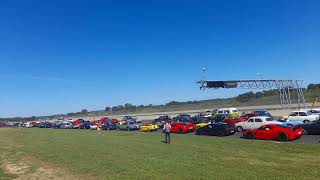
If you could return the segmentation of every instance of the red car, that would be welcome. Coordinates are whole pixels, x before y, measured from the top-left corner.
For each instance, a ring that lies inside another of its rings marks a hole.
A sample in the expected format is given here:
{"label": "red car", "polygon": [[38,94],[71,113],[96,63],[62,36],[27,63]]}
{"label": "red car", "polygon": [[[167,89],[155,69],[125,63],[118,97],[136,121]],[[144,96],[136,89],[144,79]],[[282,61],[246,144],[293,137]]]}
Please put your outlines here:
{"label": "red car", "polygon": [[97,121],[98,124],[103,124],[108,121],[111,120],[109,117],[104,117]]}
{"label": "red car", "polygon": [[120,121],[118,119],[114,119],[114,118],[110,120],[114,123],[118,123]]}
{"label": "red car", "polygon": [[184,134],[186,133],[195,131],[196,127],[193,123],[189,122],[176,122],[172,123],[171,133],[179,133]]}
{"label": "red car", "polygon": [[224,123],[235,125],[236,123],[241,122],[247,121],[249,118],[253,117],[258,116],[258,114],[253,112],[254,113],[243,113],[240,117],[226,118],[224,121]]}
{"label": "red car", "polygon": [[253,139],[270,140],[289,141],[294,140],[300,138],[303,134],[303,129],[297,126],[291,126],[275,124],[268,124],[254,130],[248,130],[243,133],[243,137],[249,139]]}
{"label": "red car", "polygon": [[105,124],[105,122],[110,121],[114,123],[118,123],[119,121],[116,119],[112,119],[108,117],[104,117],[99,120],[93,121],[92,124]]}
{"label": "red car", "polygon": [[84,120],[80,119],[78,119],[74,121],[71,123],[75,126],[80,126]]}

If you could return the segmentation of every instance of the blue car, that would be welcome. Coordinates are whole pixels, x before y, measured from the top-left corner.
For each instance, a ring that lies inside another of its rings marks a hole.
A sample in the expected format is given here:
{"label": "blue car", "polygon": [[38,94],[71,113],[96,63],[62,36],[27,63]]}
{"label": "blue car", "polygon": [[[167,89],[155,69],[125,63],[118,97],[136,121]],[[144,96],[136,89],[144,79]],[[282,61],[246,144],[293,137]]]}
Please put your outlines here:
{"label": "blue car", "polygon": [[273,117],[268,111],[262,110],[256,110],[252,112],[255,114],[257,114],[257,116],[264,116],[269,117]]}
{"label": "blue car", "polygon": [[118,128],[116,127],[118,127],[116,123],[114,123],[111,121],[107,121],[102,125],[102,129],[105,130],[114,130]]}
{"label": "blue car", "polygon": [[90,121],[85,121],[80,124],[79,129],[90,129],[91,123]]}
{"label": "blue car", "polygon": [[131,116],[124,116],[123,120],[126,121],[134,121],[138,123],[141,123],[143,121],[138,119],[137,119]]}
{"label": "blue car", "polygon": [[289,126],[295,126],[303,124],[305,124],[301,121],[297,120],[293,120],[289,121],[285,121],[281,123],[284,125]]}
{"label": "blue car", "polygon": [[123,119],[125,121],[135,121],[136,119],[131,116],[124,116]]}

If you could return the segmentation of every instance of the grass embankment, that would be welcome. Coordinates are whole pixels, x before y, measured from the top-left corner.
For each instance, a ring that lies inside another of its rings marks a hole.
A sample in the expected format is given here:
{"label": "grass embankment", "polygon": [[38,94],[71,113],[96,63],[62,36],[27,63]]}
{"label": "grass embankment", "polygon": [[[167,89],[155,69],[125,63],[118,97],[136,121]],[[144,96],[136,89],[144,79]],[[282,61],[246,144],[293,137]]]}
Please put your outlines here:
{"label": "grass embankment", "polygon": [[[246,102],[240,102],[235,98],[220,99],[202,100],[203,101],[186,102],[174,105],[165,105],[163,106],[159,105],[149,106],[145,106],[141,108],[137,108],[137,110],[133,112],[126,111],[120,112],[115,115],[138,114],[168,112],[181,111],[196,110],[211,109],[227,107],[245,107],[256,106],[275,105],[279,104],[279,96],[277,95],[268,96],[264,96],[256,99],[251,99]],[[306,103],[312,103],[315,97],[320,96],[320,89],[314,90],[305,90]],[[78,117],[80,118],[84,116],[91,117],[100,116],[104,116],[106,115],[104,111],[98,111],[92,112],[86,115],[82,115],[74,116],[72,117]],[[297,103],[298,98],[296,92],[293,92],[291,95],[292,102],[293,104]]]}
{"label": "grass embankment", "polygon": [[268,179],[317,179],[320,175],[320,156],[319,145],[287,144],[281,144],[270,142],[239,140],[225,138],[190,136],[192,135],[172,135],[173,143],[169,145],[161,142],[163,139],[162,134],[154,133],[118,132],[104,132],[99,135],[94,131],[41,129],[8,129],[0,131],[0,143],[10,138],[12,148],[8,150],[0,148],[1,153],[8,153],[15,158],[20,158],[28,156],[51,165],[68,171],[72,174],[77,174],[100,179]]}

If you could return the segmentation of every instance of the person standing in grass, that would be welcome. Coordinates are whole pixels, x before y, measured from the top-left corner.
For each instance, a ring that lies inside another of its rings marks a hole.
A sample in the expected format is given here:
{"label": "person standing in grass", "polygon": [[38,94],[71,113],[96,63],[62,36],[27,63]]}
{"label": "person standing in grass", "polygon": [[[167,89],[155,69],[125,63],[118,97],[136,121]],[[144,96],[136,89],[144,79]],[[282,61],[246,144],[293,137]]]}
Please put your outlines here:
{"label": "person standing in grass", "polygon": [[166,122],[163,128],[163,132],[165,133],[165,143],[166,143],[170,144],[171,142],[170,131],[171,133],[171,125],[167,122]]}
{"label": "person standing in grass", "polygon": [[97,123],[97,128],[98,134],[101,134],[101,127],[100,123]]}

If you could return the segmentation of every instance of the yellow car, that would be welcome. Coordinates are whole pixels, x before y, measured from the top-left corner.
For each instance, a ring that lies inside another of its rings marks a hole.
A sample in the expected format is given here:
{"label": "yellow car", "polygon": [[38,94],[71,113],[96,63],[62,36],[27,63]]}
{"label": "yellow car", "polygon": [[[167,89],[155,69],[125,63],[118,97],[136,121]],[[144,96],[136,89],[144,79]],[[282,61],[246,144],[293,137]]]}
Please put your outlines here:
{"label": "yellow car", "polygon": [[211,123],[204,123],[206,122],[202,123],[196,124],[196,128],[201,128]]}
{"label": "yellow car", "polygon": [[118,124],[120,125],[124,125],[127,121],[119,121]]}
{"label": "yellow car", "polygon": [[147,132],[156,131],[160,128],[156,125],[150,124],[145,124],[141,126],[140,127],[140,131],[143,132]]}

